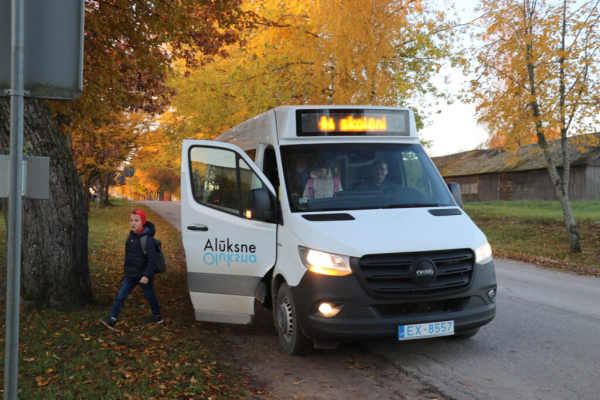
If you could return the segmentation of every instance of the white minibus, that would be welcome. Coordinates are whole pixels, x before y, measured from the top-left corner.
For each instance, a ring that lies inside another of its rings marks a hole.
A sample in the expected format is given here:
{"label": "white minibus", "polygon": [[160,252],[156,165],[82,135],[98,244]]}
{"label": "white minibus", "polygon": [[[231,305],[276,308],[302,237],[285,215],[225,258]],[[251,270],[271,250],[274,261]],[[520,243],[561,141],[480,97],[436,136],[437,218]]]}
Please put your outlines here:
{"label": "white minibus", "polygon": [[407,108],[363,106],[285,106],[269,110],[225,132],[214,141],[184,140],[182,149],[181,204],[183,241],[186,253],[189,289],[197,320],[241,324],[253,323],[256,299],[271,311],[284,351],[298,356],[314,348],[335,348],[339,343],[386,337],[404,340],[445,336],[468,338],[494,318],[496,309],[496,280],[491,248],[485,236],[462,209],[459,184],[445,182],[419,142],[413,112]]}

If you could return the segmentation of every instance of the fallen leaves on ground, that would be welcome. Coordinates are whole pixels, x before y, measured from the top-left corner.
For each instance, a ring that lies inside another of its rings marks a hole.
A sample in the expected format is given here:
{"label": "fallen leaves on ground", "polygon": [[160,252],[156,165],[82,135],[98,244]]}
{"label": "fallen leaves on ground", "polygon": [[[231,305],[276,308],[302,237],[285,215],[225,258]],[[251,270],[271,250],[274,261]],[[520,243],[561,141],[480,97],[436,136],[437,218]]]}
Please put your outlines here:
{"label": "fallen leaves on ground", "polygon": [[[141,290],[136,288],[126,302],[114,333],[99,323],[99,319],[108,315],[113,300],[119,288],[123,272],[124,240],[128,233],[127,219],[130,211],[128,203],[107,209],[94,209],[90,216],[90,273],[95,300],[83,309],[70,311],[42,310],[23,310],[20,315],[20,358],[19,383],[20,397],[29,399],[62,397],[75,398],[112,398],[145,399],[149,398],[192,399],[233,399],[246,397],[246,393],[256,390],[240,368],[217,361],[215,352],[225,346],[213,332],[205,331],[201,323],[196,322],[188,291],[184,254],[179,232],[148,209],[148,219],[157,225],[157,237],[162,241],[169,271],[156,277],[155,289],[160,300],[165,322],[159,325],[146,325],[142,322],[149,316],[150,310]],[[5,321],[4,309],[0,318]],[[0,361],[4,363],[2,353]]]}

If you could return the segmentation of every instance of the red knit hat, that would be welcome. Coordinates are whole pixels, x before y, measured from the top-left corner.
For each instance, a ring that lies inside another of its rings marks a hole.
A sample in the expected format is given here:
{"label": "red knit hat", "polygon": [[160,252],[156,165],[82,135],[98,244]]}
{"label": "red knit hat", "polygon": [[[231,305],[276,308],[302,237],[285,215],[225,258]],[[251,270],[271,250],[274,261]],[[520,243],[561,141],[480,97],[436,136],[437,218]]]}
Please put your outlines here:
{"label": "red knit hat", "polygon": [[134,214],[139,215],[143,226],[144,225],[145,225],[147,218],[147,217],[144,211],[137,209],[131,212],[133,213],[130,214]]}

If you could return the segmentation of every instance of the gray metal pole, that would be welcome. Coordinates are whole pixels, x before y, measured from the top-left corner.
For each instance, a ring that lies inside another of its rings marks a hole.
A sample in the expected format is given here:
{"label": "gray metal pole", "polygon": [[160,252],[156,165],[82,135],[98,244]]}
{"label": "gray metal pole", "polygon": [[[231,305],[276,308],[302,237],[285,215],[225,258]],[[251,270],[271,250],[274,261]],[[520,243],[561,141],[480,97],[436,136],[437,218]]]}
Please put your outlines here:
{"label": "gray metal pole", "polygon": [[130,201],[131,211],[133,211],[133,201],[132,194],[131,181],[132,177],[129,177],[129,183],[130,197]]}
{"label": "gray metal pole", "polygon": [[19,339],[20,272],[21,254],[21,227],[22,205],[23,163],[23,131],[24,95],[24,0],[11,0],[12,8],[11,14],[12,24],[12,45],[11,49],[12,65],[11,69],[10,144],[9,204],[8,208],[9,216],[7,250],[7,293],[4,392],[4,399],[17,399],[17,385],[19,353],[18,349]]}

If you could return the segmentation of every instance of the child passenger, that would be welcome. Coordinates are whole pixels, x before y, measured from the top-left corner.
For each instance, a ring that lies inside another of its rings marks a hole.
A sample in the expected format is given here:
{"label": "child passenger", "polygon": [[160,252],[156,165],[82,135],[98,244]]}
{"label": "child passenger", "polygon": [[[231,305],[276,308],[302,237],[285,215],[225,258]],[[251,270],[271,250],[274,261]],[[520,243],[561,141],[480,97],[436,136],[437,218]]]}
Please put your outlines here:
{"label": "child passenger", "polygon": [[303,193],[303,198],[314,199],[336,197],[339,192],[343,191],[339,178],[333,177],[329,168],[325,163],[318,163],[310,168],[310,178],[307,183]]}
{"label": "child passenger", "polygon": [[[113,303],[110,315],[101,319],[100,322],[105,325],[108,329],[114,330],[119,315],[126,299],[136,286],[140,285],[144,293],[145,298],[149,301],[152,315],[146,319],[146,323],[154,323],[159,324],[165,322],[160,313],[160,307],[158,299],[154,291],[154,275],[157,265],[157,244],[154,237],[156,231],[154,225],[150,222],[146,220],[146,214],[140,210],[133,210],[129,217],[129,223],[131,230],[127,238],[125,250],[124,273],[123,283]],[[147,236],[146,249],[146,253],[142,250],[141,241],[142,236]]]}

